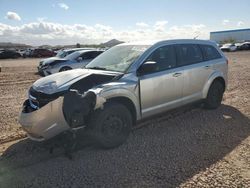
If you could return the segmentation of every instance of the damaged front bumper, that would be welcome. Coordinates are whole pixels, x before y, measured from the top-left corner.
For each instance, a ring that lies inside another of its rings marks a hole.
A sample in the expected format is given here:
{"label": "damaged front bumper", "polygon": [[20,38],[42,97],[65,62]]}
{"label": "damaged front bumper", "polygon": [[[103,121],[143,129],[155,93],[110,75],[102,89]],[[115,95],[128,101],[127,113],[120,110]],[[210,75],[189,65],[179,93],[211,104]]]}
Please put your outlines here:
{"label": "damaged front bumper", "polygon": [[38,72],[40,76],[47,76],[52,74],[53,73],[49,70],[49,66],[48,65],[46,66],[39,65],[37,68]]}
{"label": "damaged front bumper", "polygon": [[30,104],[29,100],[26,100],[23,105],[23,109],[21,113],[19,118],[19,122],[22,126],[22,127],[27,133],[29,138],[36,141],[42,141],[47,140],[61,133],[70,129],[70,127],[64,117],[63,110],[62,105],[63,107],[63,97],[60,97],[55,100],[51,102],[39,109],[38,110],[34,110],[30,105]]}

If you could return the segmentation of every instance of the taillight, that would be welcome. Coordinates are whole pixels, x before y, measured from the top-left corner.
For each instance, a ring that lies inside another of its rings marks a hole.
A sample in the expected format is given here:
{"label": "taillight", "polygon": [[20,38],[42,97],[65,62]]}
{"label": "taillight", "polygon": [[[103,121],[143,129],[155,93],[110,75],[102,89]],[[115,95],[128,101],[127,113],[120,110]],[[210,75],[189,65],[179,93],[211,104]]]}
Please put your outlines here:
{"label": "taillight", "polygon": [[229,64],[229,60],[227,58],[226,60],[227,66]]}

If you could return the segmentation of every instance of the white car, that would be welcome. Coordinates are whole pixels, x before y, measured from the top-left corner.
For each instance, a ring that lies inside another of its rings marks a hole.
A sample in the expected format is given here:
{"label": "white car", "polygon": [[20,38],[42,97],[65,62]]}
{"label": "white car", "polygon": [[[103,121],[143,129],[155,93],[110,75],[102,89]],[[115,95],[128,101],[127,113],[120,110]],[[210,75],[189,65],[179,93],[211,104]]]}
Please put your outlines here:
{"label": "white car", "polygon": [[52,58],[47,60],[42,63],[40,63],[38,67],[38,71],[40,75],[45,76],[60,72],[78,68],[82,68],[103,52],[105,51],[101,50],[80,50],[82,51],[77,51],[72,53],[68,55],[64,58]]}
{"label": "white car", "polygon": [[234,44],[227,43],[229,44],[224,44],[220,49],[225,52],[233,52],[237,50],[237,46]]}

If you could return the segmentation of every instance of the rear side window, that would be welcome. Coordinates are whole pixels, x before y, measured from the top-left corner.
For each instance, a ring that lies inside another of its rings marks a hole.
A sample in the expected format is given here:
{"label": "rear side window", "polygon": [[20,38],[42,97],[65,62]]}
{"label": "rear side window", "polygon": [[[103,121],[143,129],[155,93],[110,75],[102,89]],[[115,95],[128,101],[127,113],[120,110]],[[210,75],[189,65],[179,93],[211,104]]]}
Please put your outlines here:
{"label": "rear side window", "polygon": [[93,51],[91,52],[87,52],[82,55],[83,59],[93,59],[102,53],[102,51]]}
{"label": "rear side window", "polygon": [[178,66],[183,66],[201,62],[203,59],[202,53],[201,50],[198,45],[194,44],[185,44],[181,45],[176,45],[176,50],[178,61]]}
{"label": "rear side window", "polygon": [[200,45],[201,49],[202,49],[203,55],[205,60],[210,60],[217,59],[221,58],[221,56],[219,52],[212,46],[208,45]]}

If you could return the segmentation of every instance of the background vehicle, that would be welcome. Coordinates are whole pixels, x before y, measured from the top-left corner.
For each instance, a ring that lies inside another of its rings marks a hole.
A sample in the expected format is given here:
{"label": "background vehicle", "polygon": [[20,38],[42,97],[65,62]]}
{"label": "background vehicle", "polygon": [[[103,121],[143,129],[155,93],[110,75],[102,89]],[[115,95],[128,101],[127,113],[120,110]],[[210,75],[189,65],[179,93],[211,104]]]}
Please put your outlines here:
{"label": "background vehicle", "polygon": [[237,50],[250,50],[250,42],[246,42],[242,43],[237,43],[239,44],[235,46],[237,46]]}
{"label": "background vehicle", "polygon": [[38,72],[41,74],[39,75],[44,75],[46,76],[55,73],[69,70],[78,68],[82,68],[86,65],[92,60],[103,52],[103,50],[83,50],[79,51],[76,51],[70,54],[64,58],[59,59],[55,58],[45,61],[42,64],[38,66]]}
{"label": "background vehicle", "polygon": [[28,50],[27,48],[23,54],[23,57],[26,58],[27,57],[31,57],[32,53],[34,49],[32,49],[28,48]]}
{"label": "background vehicle", "polygon": [[225,44],[220,48],[222,51],[229,52],[233,52],[237,50],[237,48],[235,44]]}
{"label": "background vehicle", "polygon": [[[83,69],[72,70],[53,75],[37,80],[29,90],[29,98],[24,104],[23,110],[20,117],[20,123],[27,132],[31,139],[42,141],[53,137],[61,133],[71,129],[79,129],[83,128],[90,132],[93,137],[99,145],[105,148],[110,148],[115,147],[123,143],[127,138],[133,125],[137,121],[192,102],[202,101],[206,109],[215,109],[219,107],[221,103],[223,95],[227,85],[227,59],[219,49],[215,43],[209,41],[195,40],[168,40],[155,43],[131,43],[118,45],[110,49],[93,60]],[[39,117],[47,117],[42,119]]]}
{"label": "background vehicle", "polygon": [[31,56],[34,57],[51,57],[56,55],[56,53],[50,50],[46,49],[35,49],[31,52]]}
{"label": "background vehicle", "polygon": [[84,50],[94,50],[94,48],[74,48],[72,49],[66,49],[58,51],[58,54],[57,52],[56,57],[61,58],[63,58],[72,53],[77,51]]}
{"label": "background vehicle", "polygon": [[9,50],[2,50],[4,51],[0,51],[0,59],[14,58],[18,58],[21,57],[21,54],[15,51]]}
{"label": "background vehicle", "polygon": [[[52,63],[54,61],[59,59],[64,58],[70,54],[77,51],[84,50],[90,50],[94,48],[75,48],[73,49],[69,49],[59,50],[56,55],[55,57],[52,57],[41,60],[39,63],[38,70],[40,66],[41,67],[46,64]],[[39,70],[38,71],[39,73]]]}

